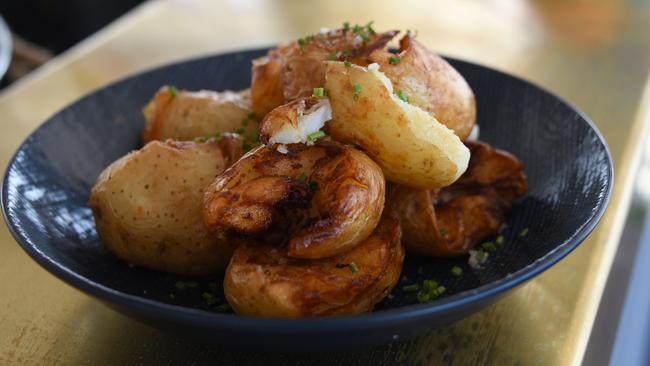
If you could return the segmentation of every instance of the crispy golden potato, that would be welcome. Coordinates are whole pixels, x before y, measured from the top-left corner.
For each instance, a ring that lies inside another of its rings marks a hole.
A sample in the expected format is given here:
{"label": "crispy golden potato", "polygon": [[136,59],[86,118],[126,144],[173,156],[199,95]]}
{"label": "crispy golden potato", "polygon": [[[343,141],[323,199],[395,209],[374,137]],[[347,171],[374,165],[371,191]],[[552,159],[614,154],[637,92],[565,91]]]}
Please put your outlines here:
{"label": "crispy golden potato", "polygon": [[303,38],[299,40],[284,44],[270,51],[267,56],[262,57],[253,61],[251,90],[253,109],[258,116],[263,116],[276,107],[301,97],[307,97],[311,95],[314,88],[323,86],[325,81],[325,70],[323,60],[349,60],[357,64],[366,65],[368,55],[374,50],[384,47],[398,32],[392,31],[377,34],[370,28],[363,28],[355,32],[351,29],[336,29]]}
{"label": "crispy golden potato", "polygon": [[91,192],[89,203],[94,215],[98,234],[108,249],[123,260],[138,266],[184,275],[204,275],[223,272],[234,248],[228,243],[220,242],[211,235],[202,220],[202,205],[204,190],[214,178],[241,155],[242,151],[232,147],[241,145],[241,138],[236,136],[226,136],[218,143],[213,140],[205,143],[163,141],[154,141],[114,162],[102,172]]}
{"label": "crispy golden potato", "polygon": [[404,252],[400,242],[400,231],[399,222],[395,216],[385,215],[371,236],[350,251],[338,256],[324,259],[312,260],[296,259],[288,256],[286,248],[269,245],[254,245],[246,244],[237,248],[226,272],[224,287],[226,298],[237,314],[256,316],[300,318],[306,317],[356,314],[369,311],[391,291],[399,279],[403,262]]}
{"label": "crispy golden potato", "polygon": [[513,202],[527,191],[527,184],[522,165],[514,156],[504,151],[496,149],[482,142],[466,142],[472,153],[467,171],[456,183],[440,190],[422,190],[401,186],[392,186],[387,189],[386,208],[398,212],[403,222],[403,242],[407,250],[422,255],[438,257],[456,256],[465,254],[477,244],[498,233],[505,220],[505,214],[511,207]]}
{"label": "crispy golden potato", "polygon": [[[400,90],[408,96],[409,103],[419,107],[433,115],[438,121],[453,130],[463,141],[468,137],[476,120],[476,107],[474,94],[464,78],[448,63],[444,59],[432,52],[407,34],[400,41],[400,48],[398,53],[394,54],[383,48],[374,50],[369,57],[370,61],[380,65],[380,69],[391,80],[395,90]],[[400,60],[395,63],[396,57]]]}
{"label": "crispy golden potato", "polygon": [[142,111],[147,122],[142,137],[144,143],[155,140],[164,141],[168,139],[185,141],[208,135],[213,135],[218,132],[236,132],[243,136],[257,136],[259,132],[259,125],[252,112],[250,100],[250,92],[246,90],[239,92],[226,91],[220,92],[205,90],[194,92],[177,90],[164,85]]}
{"label": "crispy golden potato", "polygon": [[278,246],[288,240],[288,255],[297,258],[321,258],[333,256],[349,250],[368,237],[379,221],[384,206],[385,182],[381,169],[363,153],[353,148],[331,141],[321,139],[312,146],[298,144],[262,146],[250,152],[217,178],[206,191],[204,202],[204,222],[219,236],[233,240],[245,236],[249,241],[262,240]]}
{"label": "crispy golden potato", "polygon": [[388,180],[415,188],[426,189],[443,187],[452,183],[465,171],[469,158],[469,151],[454,132],[440,123],[428,113],[399,99],[393,92],[390,82],[381,72],[354,65],[347,66],[340,62],[327,61],[326,86],[332,110],[333,119],[327,123],[326,129],[335,140],[358,145],[375,161],[381,166]]}

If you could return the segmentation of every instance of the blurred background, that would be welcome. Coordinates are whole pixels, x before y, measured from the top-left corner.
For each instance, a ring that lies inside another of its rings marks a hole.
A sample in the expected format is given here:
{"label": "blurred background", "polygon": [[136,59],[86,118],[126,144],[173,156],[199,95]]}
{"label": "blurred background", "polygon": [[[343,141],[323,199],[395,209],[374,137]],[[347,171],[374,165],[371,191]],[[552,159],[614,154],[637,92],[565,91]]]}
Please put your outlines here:
{"label": "blurred background", "polygon": [[[636,77],[640,74],[647,74],[650,45],[650,27],[642,13],[628,13],[630,8],[650,12],[650,1],[640,0],[616,1],[560,0],[523,1],[519,0],[460,1],[453,9],[435,5],[431,7],[442,11],[453,10],[431,23],[418,23],[426,43],[448,54],[474,60],[515,73],[524,73],[533,80],[541,80],[561,95],[571,95],[573,104],[590,106],[589,114],[594,118],[614,108],[629,109],[637,100],[617,100],[616,107],[608,104],[615,99],[604,98],[596,103],[588,98],[594,94],[582,93],[585,78],[573,75],[582,71],[566,64],[574,61],[595,65],[592,69],[599,73],[600,86],[616,92],[632,84],[626,77]],[[587,347],[583,364],[603,364],[604,359],[614,364],[650,364],[650,293],[647,282],[650,277],[650,219],[648,213],[650,193],[650,147],[647,143],[636,178],[631,206],[627,215],[621,239]],[[137,7],[143,0],[88,1],[84,0],[22,0],[0,2],[0,88],[5,88],[92,35],[116,19]],[[277,33],[289,37],[299,37],[298,29],[304,29],[300,11],[285,6],[286,12],[278,12],[265,2],[249,0],[225,1],[252,16],[240,21],[250,21],[261,15],[277,17],[271,21]],[[223,43],[228,47],[247,47],[275,42],[263,32],[259,32],[253,43],[243,45],[237,41]],[[603,124],[611,124],[608,137],[615,156],[624,149],[618,142],[614,121],[597,121]],[[396,5],[392,14],[402,24],[422,18]],[[642,47],[625,41],[620,34],[641,35],[648,43]],[[328,7],[327,0],[321,0],[318,7],[330,20],[337,11]],[[192,54],[198,46],[191,44],[177,44],[179,54]],[[127,67],[112,65],[112,60],[99,60],[99,67],[114,67],[117,76]],[[607,72],[612,65],[627,68],[629,72],[616,74]],[[455,25],[467,18],[482,20],[460,27]],[[445,29],[456,29],[455,37],[446,37]],[[149,67],[148,61],[138,61],[138,67]],[[194,1],[184,0],[187,8],[194,7]],[[173,32],[178,23],[170,23],[168,31]],[[482,47],[498,48],[498,52],[490,52]],[[156,53],[160,49],[159,45],[147,50]],[[190,25],[186,25],[185,32],[195,31]],[[310,24],[310,28],[317,29],[322,24]],[[350,2],[351,7],[367,6],[358,4]],[[470,50],[462,45],[473,43]],[[488,42],[481,37],[492,37]],[[484,16],[475,15],[484,11]]]}

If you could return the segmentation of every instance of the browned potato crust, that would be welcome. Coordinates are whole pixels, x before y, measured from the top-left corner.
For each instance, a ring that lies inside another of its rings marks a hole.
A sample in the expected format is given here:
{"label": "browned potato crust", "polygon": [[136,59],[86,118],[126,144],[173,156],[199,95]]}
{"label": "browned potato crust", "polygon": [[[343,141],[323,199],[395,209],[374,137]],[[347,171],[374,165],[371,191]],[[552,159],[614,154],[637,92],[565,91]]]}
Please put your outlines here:
{"label": "browned potato crust", "polygon": [[[369,311],[391,291],[399,279],[403,262],[404,252],[400,242],[400,231],[399,222],[395,216],[385,214],[372,235],[350,251],[339,256],[316,260],[308,260],[296,259],[288,256],[286,248],[264,245],[254,245],[246,244],[237,248],[227,269],[224,284],[225,295],[229,303],[238,314],[244,315],[274,317],[306,317],[356,314]],[[351,268],[351,264],[356,270],[355,274]]]}
{"label": "browned potato crust", "polygon": [[322,258],[337,255],[350,249],[368,237],[378,223],[383,209],[385,190],[385,182],[381,169],[362,152],[339,143],[322,139],[312,146],[301,144],[288,144],[285,153],[278,151],[277,145],[263,146],[249,153],[218,177],[206,191],[204,202],[204,219],[206,224],[220,236],[234,239],[246,235],[251,240],[263,239],[277,245],[288,239],[288,255],[297,258]]}
{"label": "browned potato crust", "polygon": [[237,132],[243,136],[257,136],[259,132],[259,126],[257,120],[249,116],[252,110],[249,91],[236,92],[228,91],[219,92],[204,90],[196,92],[177,90],[164,85],[142,111],[147,122],[142,137],[144,143],[155,140],[164,141],[168,139],[183,141],[192,140],[198,137],[215,134],[217,132]]}
{"label": "browned potato crust", "polygon": [[241,145],[241,138],[234,136],[227,136],[218,143],[213,140],[205,143],[168,141],[164,142],[154,141],[114,162],[102,172],[91,192],[89,204],[94,214],[97,230],[105,246],[124,261],[147,268],[185,275],[205,275],[223,272],[234,248],[228,243],[220,242],[211,235],[202,220],[202,201],[204,190],[210,182],[241,154],[241,150],[235,151],[227,146],[235,139],[235,145]]}
{"label": "browned potato crust", "polygon": [[384,47],[398,32],[392,31],[376,34],[369,34],[366,42],[350,30],[338,29],[315,35],[311,38],[305,38],[303,46],[296,41],[290,42],[271,50],[268,55],[253,61],[251,90],[253,109],[258,116],[262,117],[274,108],[300,97],[306,97],[311,95],[314,88],[324,86],[325,76],[324,60],[349,60],[357,64],[367,65],[367,57],[373,50]]}
{"label": "browned potato crust", "polygon": [[498,233],[505,220],[504,215],[511,207],[512,203],[526,192],[527,186],[522,165],[516,157],[504,151],[496,149],[482,142],[466,142],[472,154],[468,169],[464,175],[454,184],[438,191],[419,190],[403,186],[393,186],[388,189],[386,201],[387,208],[398,212],[403,222],[403,241],[407,250],[422,255],[437,257],[459,256],[466,253],[479,243]]}
{"label": "browned potato crust", "polygon": [[[468,137],[475,123],[476,117],[476,111],[475,98],[471,89],[463,77],[450,65],[443,59],[414,39],[407,35],[400,40],[400,49],[397,55],[391,53],[385,49],[378,49],[369,55],[370,61],[380,65],[380,69],[392,82],[395,90],[401,90],[408,95],[409,103],[417,106],[430,113],[439,121],[453,130],[463,141]],[[391,64],[390,59],[397,56],[400,62]]]}

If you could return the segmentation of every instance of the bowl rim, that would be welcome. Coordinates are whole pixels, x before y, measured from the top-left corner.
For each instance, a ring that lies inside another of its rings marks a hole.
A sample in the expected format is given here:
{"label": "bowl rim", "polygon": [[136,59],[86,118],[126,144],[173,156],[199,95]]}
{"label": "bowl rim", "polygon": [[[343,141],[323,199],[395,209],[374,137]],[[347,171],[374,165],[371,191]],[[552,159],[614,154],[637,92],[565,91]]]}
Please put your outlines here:
{"label": "bowl rim", "polygon": [[0,201],[5,222],[11,234],[24,251],[43,268],[69,285],[103,301],[134,310],[142,314],[147,313],[174,323],[216,329],[220,328],[248,332],[260,332],[281,334],[294,333],[316,333],[379,329],[406,322],[415,322],[452,312],[456,309],[478,304],[516,287],[538,275],[560,261],[582,243],[595,228],[606,210],[612,196],[614,181],[614,167],[609,147],[600,131],[586,114],[556,94],[532,82],[497,69],[470,62],[449,57],[443,57],[453,62],[472,66],[496,73],[499,77],[512,79],[551,97],[575,112],[594,132],[606,154],[608,169],[605,195],[600,206],[593,210],[589,219],[583,223],[570,238],[530,264],[498,280],[427,303],[406,305],[396,308],[355,315],[293,319],[281,318],[267,318],[217,313],[199,309],[165,303],[139,296],[125,293],[101,284],[74,272],[41,252],[38,247],[9,216],[8,197],[8,186],[9,174],[16,162],[17,157],[38,131],[54,121],[54,117],[101,91],[168,67],[220,57],[232,57],[237,54],[262,52],[269,49],[265,47],[205,55],[176,61],[133,73],[92,90],[59,110],[38,126],[20,145],[14,153],[5,170]]}

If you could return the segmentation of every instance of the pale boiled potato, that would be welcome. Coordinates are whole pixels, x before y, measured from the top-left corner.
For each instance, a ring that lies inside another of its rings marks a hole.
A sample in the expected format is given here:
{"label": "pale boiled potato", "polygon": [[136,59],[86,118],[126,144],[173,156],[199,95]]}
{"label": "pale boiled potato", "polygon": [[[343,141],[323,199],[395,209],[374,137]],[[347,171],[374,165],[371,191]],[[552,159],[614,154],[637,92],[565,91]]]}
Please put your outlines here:
{"label": "pale boiled potato", "polygon": [[255,245],[245,244],[237,248],[228,267],[224,281],[224,290],[226,298],[236,313],[243,315],[292,318],[356,314],[369,311],[389,293],[399,280],[404,258],[404,251],[400,242],[401,231],[398,218],[385,214],[374,232],[360,244],[344,254],[329,258],[314,260],[302,260],[289,257],[285,248],[271,245]]}
{"label": "pale boiled potato", "polygon": [[142,137],[144,143],[155,140],[163,141],[169,139],[183,141],[192,140],[198,137],[213,135],[218,132],[236,132],[250,139],[257,138],[259,131],[259,125],[252,111],[249,89],[240,92],[226,91],[218,92],[209,90],[193,91],[176,90],[172,87],[166,86],[161,88],[143,110],[144,115],[147,122]]}
{"label": "pale boiled potato", "polygon": [[391,81],[395,91],[400,90],[408,97],[409,103],[419,107],[433,115],[440,122],[456,132],[463,141],[468,137],[476,121],[476,105],[474,95],[470,87],[460,73],[441,57],[437,55],[408,35],[400,39],[400,48],[398,53],[394,54],[385,49],[378,49],[369,54],[370,61],[380,65],[380,69]]}
{"label": "pale boiled potato", "polygon": [[388,180],[415,188],[440,188],[452,183],[466,170],[470,155],[469,151],[454,132],[440,123],[428,113],[399,99],[393,92],[391,82],[379,71],[332,61],[327,62],[326,87],[332,110],[333,119],[326,124],[326,129],[335,140],[358,145],[374,160],[381,166]]}
{"label": "pale boiled potato", "polygon": [[223,272],[230,258],[233,249],[228,243],[217,241],[202,222],[202,206],[204,190],[212,180],[242,154],[241,148],[237,151],[236,147],[242,145],[239,136],[227,136],[217,143],[213,140],[204,143],[168,141],[164,142],[154,141],[114,162],[102,172],[91,192],[89,203],[94,215],[98,233],[106,248],[128,263],[152,269],[184,275],[204,275]]}

